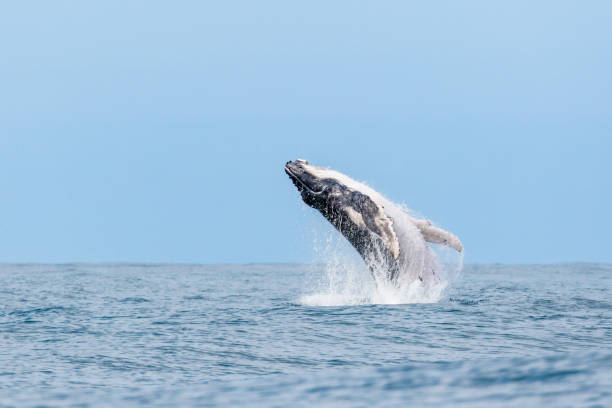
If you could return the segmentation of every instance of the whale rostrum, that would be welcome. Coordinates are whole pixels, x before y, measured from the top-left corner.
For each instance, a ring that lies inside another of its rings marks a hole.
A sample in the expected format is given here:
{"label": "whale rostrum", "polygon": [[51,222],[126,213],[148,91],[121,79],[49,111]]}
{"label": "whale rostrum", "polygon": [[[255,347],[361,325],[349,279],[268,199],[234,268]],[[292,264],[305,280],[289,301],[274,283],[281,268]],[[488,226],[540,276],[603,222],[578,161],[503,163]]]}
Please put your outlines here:
{"label": "whale rostrum", "polygon": [[459,239],[451,233],[435,226],[428,220],[415,218],[368,186],[334,170],[310,165],[305,159],[286,162],[285,171],[299,191],[304,202],[321,213],[352,245],[356,249],[376,278],[382,275],[396,285],[400,280],[409,282],[415,279],[423,280],[435,274],[436,258],[431,249],[424,242],[446,245],[462,253],[463,248]]}

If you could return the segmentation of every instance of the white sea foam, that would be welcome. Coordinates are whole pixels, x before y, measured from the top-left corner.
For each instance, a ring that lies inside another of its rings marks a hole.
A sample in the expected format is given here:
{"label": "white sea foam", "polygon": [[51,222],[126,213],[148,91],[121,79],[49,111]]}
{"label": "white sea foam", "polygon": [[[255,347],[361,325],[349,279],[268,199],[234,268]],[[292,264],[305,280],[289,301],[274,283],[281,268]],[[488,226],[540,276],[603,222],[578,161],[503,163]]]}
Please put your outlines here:
{"label": "white sea foam", "polygon": [[299,303],[309,306],[338,306],[353,305],[386,304],[435,303],[443,298],[445,290],[449,284],[449,280],[441,280],[429,285],[417,280],[405,286],[397,287],[387,282],[376,282],[367,267],[363,264],[355,264],[351,263],[337,264],[331,263],[323,265],[325,272],[320,281],[309,293],[300,297]]}
{"label": "white sea foam", "polygon": [[[458,277],[462,268],[463,255],[448,247],[436,244],[425,243],[417,229],[412,224],[410,214],[403,208],[385,199],[386,209],[394,213],[394,223],[410,223],[396,226],[400,239],[411,240],[403,245],[409,250],[407,267],[397,285],[392,284],[385,278],[386,272],[383,264],[373,272],[369,270],[354,248],[329,224],[316,214],[317,221],[313,223],[315,261],[321,264],[323,272],[318,282],[308,288],[306,293],[299,299],[299,303],[310,306],[331,306],[385,304],[434,303],[442,299],[448,286]],[[422,267],[435,270],[433,275],[423,274],[423,281],[414,278]]]}

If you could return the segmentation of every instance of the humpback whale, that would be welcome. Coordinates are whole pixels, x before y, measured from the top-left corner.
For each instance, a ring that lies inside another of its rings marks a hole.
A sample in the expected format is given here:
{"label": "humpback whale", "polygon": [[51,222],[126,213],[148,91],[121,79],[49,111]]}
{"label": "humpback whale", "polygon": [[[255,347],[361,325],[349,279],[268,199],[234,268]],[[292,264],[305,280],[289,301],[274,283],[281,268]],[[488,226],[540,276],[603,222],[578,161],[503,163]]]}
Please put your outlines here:
{"label": "humpback whale", "polygon": [[436,273],[438,262],[435,253],[426,243],[434,243],[449,246],[459,252],[464,251],[461,242],[455,235],[433,225],[431,221],[414,217],[365,184],[358,182],[339,172],[326,168],[310,165],[305,159],[286,162],[285,171],[300,193],[304,203],[320,212],[350,243],[362,257],[377,282],[384,280],[398,286],[411,283],[418,279],[423,282],[431,282],[437,279]]}

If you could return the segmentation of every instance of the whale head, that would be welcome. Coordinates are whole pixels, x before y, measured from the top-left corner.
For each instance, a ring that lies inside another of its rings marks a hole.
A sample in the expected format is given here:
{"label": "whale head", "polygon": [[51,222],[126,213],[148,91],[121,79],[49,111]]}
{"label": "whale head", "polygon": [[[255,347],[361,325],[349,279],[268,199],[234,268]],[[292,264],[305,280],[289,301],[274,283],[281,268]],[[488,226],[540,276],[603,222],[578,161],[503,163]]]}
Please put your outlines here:
{"label": "whale head", "polygon": [[300,193],[304,203],[320,212],[334,227],[340,231],[365,259],[366,263],[373,262],[389,264],[398,259],[400,252],[400,245],[394,229],[392,219],[385,213],[384,208],[375,198],[377,194],[367,186],[331,169],[311,165],[305,160],[300,159],[286,163],[285,171]]}
{"label": "whale head", "polygon": [[361,226],[365,226],[367,220],[383,216],[380,206],[373,201],[366,191],[367,187],[340,173],[330,169],[311,165],[304,159],[286,162],[285,171],[300,193],[304,202],[308,205],[318,210],[333,224],[337,217],[347,216],[355,223]]}
{"label": "whale head", "polygon": [[300,193],[304,202],[310,206],[319,210],[333,211],[338,210],[345,205],[342,199],[342,192],[347,190],[347,185],[338,179],[338,174],[332,170],[316,166],[310,165],[307,160],[299,159],[296,160],[287,162],[285,166],[285,171]]}
{"label": "whale head", "polygon": [[313,195],[322,195],[322,197],[327,197],[335,184],[333,180],[322,177],[314,171],[314,166],[310,166],[307,160],[297,159],[298,160],[286,162],[285,171],[303,197]]}

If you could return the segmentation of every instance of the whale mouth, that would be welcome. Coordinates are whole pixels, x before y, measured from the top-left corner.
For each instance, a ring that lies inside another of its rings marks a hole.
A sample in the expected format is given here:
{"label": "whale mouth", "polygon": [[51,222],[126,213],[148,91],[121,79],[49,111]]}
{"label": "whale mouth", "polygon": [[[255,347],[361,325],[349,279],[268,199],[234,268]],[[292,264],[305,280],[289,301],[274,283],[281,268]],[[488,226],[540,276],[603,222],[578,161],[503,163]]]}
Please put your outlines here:
{"label": "whale mouth", "polygon": [[290,178],[298,188],[302,188],[306,190],[310,193],[315,195],[319,195],[325,191],[325,187],[324,187],[319,191],[315,191],[306,184],[289,166],[289,164],[293,162],[288,162],[285,166],[285,171]]}

